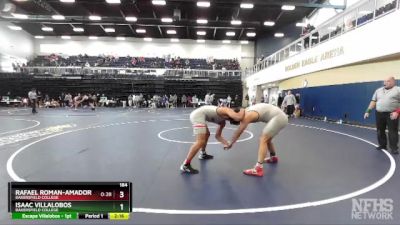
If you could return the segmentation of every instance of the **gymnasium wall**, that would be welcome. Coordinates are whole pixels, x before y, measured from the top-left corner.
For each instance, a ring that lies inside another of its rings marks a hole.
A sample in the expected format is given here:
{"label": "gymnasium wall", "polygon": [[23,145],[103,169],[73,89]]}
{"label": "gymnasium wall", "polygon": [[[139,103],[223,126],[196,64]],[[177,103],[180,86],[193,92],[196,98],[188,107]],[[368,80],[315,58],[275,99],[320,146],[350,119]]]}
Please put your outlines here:
{"label": "gymnasium wall", "polygon": [[[327,70],[308,74],[282,81],[279,85],[279,90],[294,90],[294,92],[301,94],[301,105],[305,115],[320,117],[326,117],[329,119],[337,120],[341,119],[351,122],[361,124],[368,124],[373,125],[375,120],[374,116],[367,120],[363,120],[363,115],[371,99],[373,94],[376,89],[383,86],[383,80],[389,76],[393,76],[400,80],[400,57],[398,56],[390,59],[382,60],[375,62],[364,63]],[[307,88],[302,86],[307,79]]]}
{"label": "gymnasium wall", "polygon": [[303,87],[304,80],[307,80],[308,84],[308,87],[322,86],[329,85],[335,85],[353,83],[380,81],[389,76],[394,76],[400,79],[400,55],[389,59],[372,62],[361,63],[337,68],[320,71],[288,79],[280,82],[279,86],[281,90],[299,88]]}
{"label": "gymnasium wall", "polygon": [[229,59],[238,58],[242,68],[251,67],[254,63],[254,42],[249,42],[249,44],[241,44],[237,41],[234,41],[230,44],[224,44],[220,41],[206,40],[206,43],[197,43],[196,40],[182,40],[178,43],[171,43],[169,39],[155,39],[151,42],[146,42],[142,39],[134,38],[127,38],[126,41],[118,41],[114,38],[108,37],[101,37],[97,40],[90,40],[86,37],[74,37],[70,40],[63,40],[58,37],[46,37],[45,39],[35,40],[35,52],[37,55],[50,54],[52,53],[68,55],[77,55],[82,54],[95,55],[104,54],[120,56],[127,56],[162,57],[166,55],[177,56],[184,58],[207,58],[212,57],[216,59]]}
{"label": "gymnasium wall", "polygon": [[364,25],[360,26],[356,29],[350,30],[345,33],[302,52],[256,73],[246,78],[246,82],[249,87],[265,84],[291,78],[302,75],[353,64],[395,55],[400,53],[400,47],[399,43],[400,37],[400,33],[396,29],[400,20],[400,10],[397,10]]}
{"label": "gymnasium wall", "polygon": [[8,28],[8,26],[13,24],[5,22],[0,21],[0,71],[12,71],[12,63],[17,62],[22,63],[26,62],[26,59],[32,57],[34,53],[34,43],[31,35],[22,30],[20,31],[15,31]]}

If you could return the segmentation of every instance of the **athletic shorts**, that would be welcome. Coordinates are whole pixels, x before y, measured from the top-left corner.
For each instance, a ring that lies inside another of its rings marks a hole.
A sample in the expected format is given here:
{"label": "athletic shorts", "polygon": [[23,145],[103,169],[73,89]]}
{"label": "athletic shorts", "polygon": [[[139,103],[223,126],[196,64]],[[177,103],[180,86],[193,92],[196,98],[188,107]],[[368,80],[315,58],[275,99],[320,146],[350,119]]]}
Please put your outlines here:
{"label": "athletic shorts", "polygon": [[208,129],[207,126],[205,118],[205,115],[201,113],[195,111],[190,114],[190,120],[192,124],[193,130],[194,135],[202,134],[206,134]]}
{"label": "athletic shorts", "polygon": [[266,125],[264,128],[262,132],[263,135],[267,135],[271,137],[273,137],[277,135],[288,123],[288,119],[286,115],[282,113],[273,117],[272,119],[267,122],[266,121]]}

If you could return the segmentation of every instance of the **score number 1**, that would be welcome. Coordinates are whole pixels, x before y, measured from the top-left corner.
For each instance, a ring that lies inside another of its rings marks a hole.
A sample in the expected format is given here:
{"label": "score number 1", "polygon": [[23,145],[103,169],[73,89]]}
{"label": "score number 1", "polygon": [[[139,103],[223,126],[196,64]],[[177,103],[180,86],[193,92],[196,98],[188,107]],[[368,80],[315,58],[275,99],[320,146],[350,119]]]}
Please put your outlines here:
{"label": "score number 1", "polygon": [[[125,198],[125,192],[123,191],[119,191],[119,198],[121,199]],[[128,183],[120,183],[120,187],[123,188],[124,188],[128,187]],[[122,202],[120,205],[120,210],[123,211],[124,211],[124,205]]]}

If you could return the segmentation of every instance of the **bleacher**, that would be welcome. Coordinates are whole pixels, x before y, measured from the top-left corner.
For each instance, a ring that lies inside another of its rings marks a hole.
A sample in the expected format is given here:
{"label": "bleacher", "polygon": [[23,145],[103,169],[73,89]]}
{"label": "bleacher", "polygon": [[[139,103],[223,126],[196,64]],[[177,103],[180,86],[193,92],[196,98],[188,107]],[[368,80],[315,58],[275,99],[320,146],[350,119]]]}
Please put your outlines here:
{"label": "bleacher", "polygon": [[70,56],[62,56],[54,54],[50,54],[52,55],[38,56],[27,63],[27,67],[56,67],[54,66],[63,67],[104,67],[127,68],[143,68],[166,69],[189,69],[208,70],[217,69],[236,70],[240,70],[240,65],[236,59],[217,59],[208,61],[205,59],[173,58],[165,57],[167,58],[151,57],[134,57],[128,56],[124,57],[104,56],[90,56],[86,55]]}
{"label": "bleacher", "polygon": [[48,94],[51,98],[55,98],[59,96],[61,92],[74,94],[79,93],[88,93],[105,94],[106,96],[121,99],[127,99],[128,95],[133,94],[153,95],[176,94],[180,97],[182,94],[189,95],[196,95],[203,99],[207,91],[214,93],[217,99],[235,95],[242,96],[242,83],[240,77],[231,77],[228,79],[222,77],[202,79],[169,79],[168,77],[160,76],[139,75],[137,76],[124,75],[120,76],[108,75],[80,76],[79,79],[69,79],[68,76],[56,77],[44,75],[31,76],[26,74],[18,73],[0,73],[0,96],[5,95],[7,92],[12,90],[11,94],[13,98],[18,96],[23,97],[27,96],[28,91],[33,87],[44,94]]}

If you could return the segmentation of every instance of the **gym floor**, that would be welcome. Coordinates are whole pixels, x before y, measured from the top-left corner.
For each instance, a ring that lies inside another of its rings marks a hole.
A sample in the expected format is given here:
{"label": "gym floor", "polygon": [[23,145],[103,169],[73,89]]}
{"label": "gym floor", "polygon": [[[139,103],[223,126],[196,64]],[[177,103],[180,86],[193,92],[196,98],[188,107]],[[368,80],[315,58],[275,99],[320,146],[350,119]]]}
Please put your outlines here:
{"label": "gym floor", "polygon": [[[192,166],[200,170],[198,175],[181,174],[179,168],[194,138],[189,119],[190,109],[143,109],[101,108],[94,111],[87,109],[72,110],[68,109],[41,109],[37,115],[31,115],[30,109],[16,108],[0,108],[0,196],[4,196],[0,202],[0,224],[21,224],[27,221],[11,221],[7,209],[7,181],[133,181],[133,211],[131,219],[120,224],[399,224],[400,202],[400,174],[396,168],[399,156],[375,150],[376,130],[306,119],[290,119],[289,124],[274,140],[280,162],[274,165],[265,165],[264,178],[244,176],[242,171],[253,166],[257,159],[258,138],[264,124],[252,124],[233,148],[227,152],[211,137],[207,149],[208,153],[214,155],[214,159],[207,161],[193,160]],[[389,199],[393,201],[392,219],[352,218],[353,202],[361,199]],[[228,125],[222,134],[229,140],[236,127]],[[95,221],[62,221],[69,224],[82,223],[100,223]],[[33,221],[29,224],[53,223],[50,221]],[[209,124],[211,132],[215,132],[215,125]],[[111,222],[101,220],[102,224]]]}

